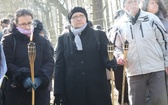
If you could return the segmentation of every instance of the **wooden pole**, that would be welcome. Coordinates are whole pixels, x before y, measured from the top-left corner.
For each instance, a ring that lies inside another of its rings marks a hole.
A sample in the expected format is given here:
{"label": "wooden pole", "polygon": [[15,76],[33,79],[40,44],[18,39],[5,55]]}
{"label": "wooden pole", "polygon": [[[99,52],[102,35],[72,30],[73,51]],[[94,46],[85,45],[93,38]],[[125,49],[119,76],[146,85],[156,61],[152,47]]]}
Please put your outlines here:
{"label": "wooden pole", "polygon": [[[30,65],[31,73],[31,78],[34,85],[34,63],[36,55],[36,48],[35,43],[31,42],[28,44],[28,53]],[[35,105],[35,91],[32,87],[32,105]]]}
{"label": "wooden pole", "polygon": [[[114,101],[114,73],[112,69],[113,68],[110,68],[111,74],[111,84],[112,92],[111,90],[112,96],[112,104],[114,105],[115,104]],[[113,57],[114,46],[111,41],[110,43],[109,41],[108,47],[107,45],[108,51],[108,55],[110,60],[112,60],[114,56]]]}
{"label": "wooden pole", "polygon": [[[126,70],[126,65],[124,65],[123,74],[122,88],[122,96],[121,105],[124,105],[124,98],[125,88],[125,84]],[[129,45],[128,41],[126,40],[124,44],[124,59],[126,62],[126,58]]]}
{"label": "wooden pole", "polygon": [[[34,64],[36,56],[36,46],[34,42],[33,44],[33,38],[34,28],[37,27],[37,23],[35,22],[34,21],[31,27],[30,43],[29,41],[28,45],[28,54],[30,67],[31,77],[32,82],[34,85]],[[35,91],[32,87],[32,105],[35,105]]]}

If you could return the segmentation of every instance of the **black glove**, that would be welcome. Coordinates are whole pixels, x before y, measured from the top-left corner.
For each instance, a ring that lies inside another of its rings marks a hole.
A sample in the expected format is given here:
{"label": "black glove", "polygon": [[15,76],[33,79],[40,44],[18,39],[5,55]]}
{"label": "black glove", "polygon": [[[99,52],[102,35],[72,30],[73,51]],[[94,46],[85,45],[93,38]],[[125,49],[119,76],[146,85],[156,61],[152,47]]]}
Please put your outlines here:
{"label": "black glove", "polygon": [[23,68],[19,68],[13,76],[11,80],[11,86],[14,88],[22,83],[21,81],[25,80],[29,75],[30,77],[30,69],[25,67],[21,67]]}
{"label": "black glove", "polygon": [[23,82],[24,89],[25,87],[27,90],[27,92],[30,92],[33,86],[33,85],[32,81],[30,77],[27,77]]}
{"label": "black glove", "polygon": [[30,69],[25,67],[23,67],[18,70],[21,72],[22,76],[26,76],[26,77],[30,76]]}
{"label": "black glove", "polygon": [[39,77],[35,77],[34,80],[34,82],[33,87],[35,91],[40,85],[41,85],[42,81]]}
{"label": "black glove", "polygon": [[56,94],[55,97],[54,103],[57,105],[66,105],[66,103],[65,96],[61,94]]}
{"label": "black glove", "polygon": [[114,58],[108,62],[108,67],[113,69],[114,70],[118,69],[117,68],[117,62],[115,58]]}

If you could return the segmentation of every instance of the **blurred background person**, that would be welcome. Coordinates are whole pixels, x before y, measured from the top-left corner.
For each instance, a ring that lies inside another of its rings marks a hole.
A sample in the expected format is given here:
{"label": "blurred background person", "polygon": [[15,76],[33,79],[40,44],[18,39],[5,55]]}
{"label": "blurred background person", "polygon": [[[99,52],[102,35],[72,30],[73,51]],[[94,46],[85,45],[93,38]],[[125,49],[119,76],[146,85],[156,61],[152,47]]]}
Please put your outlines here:
{"label": "blurred background person", "polygon": [[168,18],[167,20],[168,16],[167,11],[165,6],[162,0],[142,0],[141,2],[141,6],[142,10],[155,14],[161,21],[163,24],[167,32],[168,32]]}
{"label": "blurred background person", "polygon": [[6,18],[2,18],[0,21],[1,30],[0,35],[0,41],[2,37],[2,36],[7,33],[9,26],[10,20]]}
{"label": "blurred background person", "polygon": [[[121,32],[118,30],[120,30],[120,26],[122,23],[124,19],[123,18],[125,17],[126,13],[124,10],[125,9],[121,9],[117,10],[117,11],[114,16],[114,23],[113,27],[110,29],[108,36],[111,42],[114,43],[114,39],[116,38],[114,38],[117,33],[117,32]],[[121,104],[122,90],[123,84],[122,86],[123,78],[123,65],[119,65],[118,63],[116,70],[114,70],[115,84],[116,88],[118,91],[118,103]],[[125,84],[124,88],[125,86],[124,99],[124,105],[129,105],[128,94],[128,90],[127,77],[125,80]]]}
{"label": "blurred background person", "polygon": [[33,20],[34,24],[38,25],[35,27],[40,27],[40,33],[38,33],[49,41],[51,42],[50,36],[47,32],[47,31],[44,27],[43,23],[39,20],[37,19],[35,19]]}
{"label": "blurred background person", "polygon": [[[4,83],[4,81],[2,80],[7,79],[3,77],[6,75],[5,74],[7,71],[7,67],[6,60],[3,48],[2,44],[0,42],[0,105],[3,105],[3,88],[2,90],[3,86],[2,86]],[[3,81],[3,83],[1,82]]]}

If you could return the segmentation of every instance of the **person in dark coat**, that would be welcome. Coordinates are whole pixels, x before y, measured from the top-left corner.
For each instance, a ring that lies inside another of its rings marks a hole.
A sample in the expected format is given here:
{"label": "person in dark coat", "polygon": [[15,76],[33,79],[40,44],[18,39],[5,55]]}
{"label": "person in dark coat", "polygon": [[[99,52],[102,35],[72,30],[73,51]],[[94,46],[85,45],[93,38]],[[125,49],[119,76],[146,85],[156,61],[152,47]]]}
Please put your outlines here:
{"label": "person in dark coat", "polygon": [[[82,7],[75,7],[69,12],[68,17],[68,19],[71,25],[69,32],[65,33],[58,38],[58,42],[56,50],[56,59],[54,89],[55,101],[56,105],[59,105],[62,100],[64,105],[112,105],[110,95],[108,91],[108,86],[106,72],[106,68],[114,67],[116,66],[116,62],[113,58],[110,62],[108,58],[107,47],[108,40],[106,36],[105,32],[98,30],[98,34],[95,34],[95,30],[88,25],[88,18],[86,10]],[[99,45],[97,40],[96,39],[96,35],[99,37]]]}
{"label": "person in dark coat", "polygon": [[[35,105],[49,105],[50,103],[50,92],[48,89],[49,83],[50,83],[53,72],[54,66],[54,61],[52,51],[50,47],[50,42],[40,35],[39,34],[43,28],[32,24],[33,16],[30,10],[26,9],[18,9],[15,14],[15,18],[11,27],[10,34],[4,36],[2,40],[3,45],[7,63],[7,66],[8,70],[6,74],[9,79],[8,80],[6,88],[5,105],[31,105],[32,97],[31,89],[33,88],[35,91]],[[30,41],[30,36],[32,32],[33,32],[33,40],[31,40],[35,43],[36,49],[36,55],[34,65],[34,73],[35,77],[34,79],[34,83],[32,82],[30,74],[30,67],[28,53],[28,45]],[[34,26],[34,28],[32,28],[32,26]],[[34,29],[34,33],[32,30]]]}

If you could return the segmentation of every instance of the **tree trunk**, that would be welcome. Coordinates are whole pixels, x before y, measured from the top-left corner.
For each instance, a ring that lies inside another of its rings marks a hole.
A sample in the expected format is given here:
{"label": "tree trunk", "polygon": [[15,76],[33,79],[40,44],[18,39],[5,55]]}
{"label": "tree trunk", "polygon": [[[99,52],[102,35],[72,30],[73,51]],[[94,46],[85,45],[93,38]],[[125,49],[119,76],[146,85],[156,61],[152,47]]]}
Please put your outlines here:
{"label": "tree trunk", "polygon": [[[106,6],[106,24],[108,29],[110,27],[110,15],[109,14],[111,14],[111,13],[109,13],[109,10],[110,8],[109,8],[110,6],[108,5],[109,4],[109,0],[105,0],[105,6]],[[112,13],[112,14],[114,14]],[[112,11],[111,11],[112,12]]]}
{"label": "tree trunk", "polygon": [[92,0],[93,10],[93,24],[98,24],[102,26],[103,26],[103,19],[104,19],[103,15],[103,11],[102,0]]}

